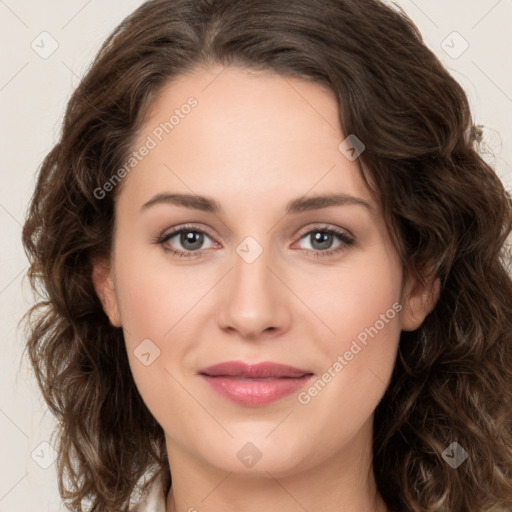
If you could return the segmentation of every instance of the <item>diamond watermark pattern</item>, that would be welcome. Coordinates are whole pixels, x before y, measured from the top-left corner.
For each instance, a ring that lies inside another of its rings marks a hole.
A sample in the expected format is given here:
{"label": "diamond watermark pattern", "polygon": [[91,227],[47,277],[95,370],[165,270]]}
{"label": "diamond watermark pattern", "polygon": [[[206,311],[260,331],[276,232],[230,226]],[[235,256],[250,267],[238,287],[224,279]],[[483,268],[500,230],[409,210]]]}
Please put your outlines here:
{"label": "diamond watermark pattern", "polygon": [[252,442],[248,442],[237,452],[237,456],[239,459],[246,467],[251,468],[262,458],[262,453]]}
{"label": "diamond watermark pattern", "polygon": [[348,160],[353,161],[357,159],[365,150],[365,146],[361,140],[354,134],[350,134],[346,139],[339,144],[338,149]]}
{"label": "diamond watermark pattern", "polygon": [[160,350],[157,345],[153,343],[150,339],[145,339],[134,349],[134,355],[141,361],[144,366],[150,366],[160,355]]}
{"label": "diamond watermark pattern", "polygon": [[452,442],[442,453],[442,457],[451,467],[455,469],[463,463],[468,457],[468,453],[456,442]]}
{"label": "diamond watermark pattern", "polygon": [[43,469],[47,469],[53,464],[57,457],[57,453],[55,449],[47,442],[43,440],[31,453],[31,457],[37,465]]}
{"label": "diamond watermark pattern", "polygon": [[248,264],[252,263],[263,253],[263,249],[261,245],[257,242],[255,238],[251,236],[247,236],[237,247],[236,250],[237,254]]}
{"label": "diamond watermark pattern", "polygon": [[59,45],[57,41],[52,35],[45,31],[42,31],[31,43],[31,48],[38,54],[41,59],[47,59],[58,49]]}
{"label": "diamond watermark pattern", "polygon": [[465,38],[458,32],[454,31],[447,36],[441,43],[441,48],[453,59],[457,59],[469,48],[469,44]]}

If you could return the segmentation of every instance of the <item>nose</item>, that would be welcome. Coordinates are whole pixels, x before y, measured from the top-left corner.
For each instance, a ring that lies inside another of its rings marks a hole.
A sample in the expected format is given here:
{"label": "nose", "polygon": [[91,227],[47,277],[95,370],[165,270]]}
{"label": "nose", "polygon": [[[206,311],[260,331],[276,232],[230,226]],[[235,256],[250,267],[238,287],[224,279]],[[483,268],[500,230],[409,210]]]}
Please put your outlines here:
{"label": "nose", "polygon": [[218,322],[221,329],[234,333],[245,339],[254,340],[264,337],[275,337],[288,330],[291,324],[291,315],[290,306],[291,294],[283,283],[286,279],[279,275],[279,271],[273,263],[270,252],[265,249],[254,261],[250,262],[235,252],[233,256],[234,268],[229,274],[228,281],[222,288],[222,294],[220,307],[218,315]]}

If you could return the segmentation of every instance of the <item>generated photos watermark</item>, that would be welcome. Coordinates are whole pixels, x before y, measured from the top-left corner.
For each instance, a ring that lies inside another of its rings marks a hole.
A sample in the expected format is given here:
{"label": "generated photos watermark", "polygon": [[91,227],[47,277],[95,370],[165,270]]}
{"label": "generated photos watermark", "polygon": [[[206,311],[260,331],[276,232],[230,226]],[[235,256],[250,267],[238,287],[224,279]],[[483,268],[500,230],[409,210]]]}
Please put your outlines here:
{"label": "generated photos watermark", "polygon": [[371,326],[366,328],[357,335],[356,339],[352,340],[350,347],[343,355],[338,355],[336,361],[305,391],[300,392],[297,397],[300,404],[305,405],[309,404],[314,397],[318,395],[355,357],[367,346],[369,341],[375,337],[385,326],[391,320],[402,310],[402,305],[396,302],[385,313],[381,314],[378,320]]}
{"label": "generated photos watermark", "polygon": [[104,199],[108,193],[112,191],[153,149],[155,149],[165,136],[172,132],[198,104],[197,98],[191,97],[180,108],[176,108],[167,121],[161,123],[152,130],[151,134],[147,136],[143,144],[129,155],[125,162],[101,187],[97,187],[93,192],[94,197],[99,200]]}

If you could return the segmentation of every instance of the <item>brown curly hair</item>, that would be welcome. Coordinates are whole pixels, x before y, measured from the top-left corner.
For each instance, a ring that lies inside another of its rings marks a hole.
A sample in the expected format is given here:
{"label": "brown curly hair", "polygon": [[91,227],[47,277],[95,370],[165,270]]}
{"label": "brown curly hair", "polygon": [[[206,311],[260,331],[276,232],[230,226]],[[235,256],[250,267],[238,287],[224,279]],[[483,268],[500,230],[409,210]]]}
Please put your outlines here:
{"label": "brown curly hair", "polygon": [[[477,136],[465,92],[423,42],[418,29],[402,11],[372,0],[150,0],[123,21],[107,39],[68,104],[59,142],[43,160],[23,231],[23,243],[31,263],[28,273],[34,290],[40,290],[42,299],[27,312],[28,336],[27,349],[45,400],[59,421],[58,440],[59,491],[72,511],[126,511],[133,491],[143,489],[162,471],[170,478],[163,431],[143,403],[130,372],[122,330],[111,325],[91,282],[92,260],[110,255],[115,199],[123,183],[100,201],[95,194],[122,165],[150,106],[164,86],[182,73],[213,63],[271,70],[327,86],[337,96],[341,126],[365,143],[361,171],[381,205],[405,272],[440,279],[440,299],[418,330],[402,333],[392,380],[374,415],[374,471],[379,491],[392,510],[422,512],[467,512],[512,507],[512,286],[506,242],[512,227],[512,199],[491,167],[478,155]],[[454,440],[468,452],[469,458],[455,470],[442,459],[442,451]]]}

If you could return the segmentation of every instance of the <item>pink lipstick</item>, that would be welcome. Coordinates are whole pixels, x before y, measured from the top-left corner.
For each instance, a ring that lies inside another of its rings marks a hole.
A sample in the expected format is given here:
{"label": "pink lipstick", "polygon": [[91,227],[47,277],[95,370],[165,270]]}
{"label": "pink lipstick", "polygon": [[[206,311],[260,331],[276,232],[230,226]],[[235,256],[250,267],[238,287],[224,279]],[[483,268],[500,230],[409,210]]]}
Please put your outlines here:
{"label": "pink lipstick", "polygon": [[260,406],[274,402],[300,389],[313,376],[312,372],[286,365],[270,362],[263,362],[255,364],[250,364],[239,361],[228,361],[199,370],[198,374],[203,378],[213,390],[236,403],[246,406]]}

